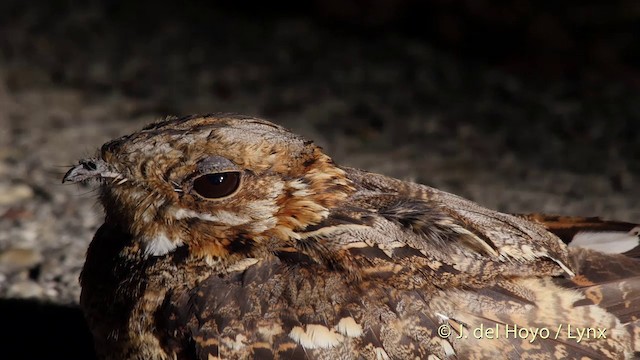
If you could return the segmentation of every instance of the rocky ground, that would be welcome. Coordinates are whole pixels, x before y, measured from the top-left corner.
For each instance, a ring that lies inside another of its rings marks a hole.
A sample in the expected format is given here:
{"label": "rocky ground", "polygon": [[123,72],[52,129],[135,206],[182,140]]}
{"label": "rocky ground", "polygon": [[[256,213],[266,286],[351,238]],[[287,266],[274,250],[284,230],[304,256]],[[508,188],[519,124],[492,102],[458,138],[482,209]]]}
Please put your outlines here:
{"label": "rocky ground", "polygon": [[[103,216],[91,187],[60,184],[65,169],[109,139],[134,131],[146,123],[170,115],[213,112],[236,112],[265,117],[319,142],[337,162],[443,188],[502,211],[598,215],[608,218],[640,222],[640,131],[640,94],[636,77],[615,77],[593,83],[583,79],[547,78],[490,65],[472,57],[461,57],[436,49],[423,40],[392,31],[361,32],[333,26],[301,14],[265,18],[226,11],[191,12],[189,21],[169,16],[143,21],[121,9],[92,5],[69,12],[65,8],[37,9],[15,5],[4,8],[0,28],[0,316],[15,329],[6,343],[22,351],[23,359],[54,353],[73,358],[90,358],[87,334],[76,306],[79,293],[78,278],[87,245]],[[31,345],[36,338],[43,346]]]}

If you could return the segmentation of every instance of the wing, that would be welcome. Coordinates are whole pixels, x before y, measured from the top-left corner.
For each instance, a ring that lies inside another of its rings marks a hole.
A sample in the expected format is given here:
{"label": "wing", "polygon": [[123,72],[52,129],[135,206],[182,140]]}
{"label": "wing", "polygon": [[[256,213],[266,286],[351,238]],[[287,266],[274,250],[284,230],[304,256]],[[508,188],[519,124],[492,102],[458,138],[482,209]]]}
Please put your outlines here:
{"label": "wing", "polygon": [[541,226],[521,217],[497,213],[455,196],[429,188],[347,168],[348,176],[358,189],[356,195],[336,209],[322,223],[306,228],[294,245],[273,248],[269,256],[240,270],[203,280],[196,289],[177,289],[168,296],[157,317],[166,321],[157,328],[167,329],[176,343],[170,346],[176,353],[200,359],[270,359],[398,359],[435,357],[443,359],[490,358],[631,358],[640,345],[640,331],[638,327],[640,283],[638,261],[622,255],[607,255],[579,248],[570,249]]}
{"label": "wing", "polygon": [[629,256],[633,257],[640,258],[640,225],[632,223],[606,220],[596,217],[561,216],[540,214],[519,214],[518,216],[537,223],[543,226],[559,237],[567,244],[574,247],[584,247],[608,253],[624,253]]}

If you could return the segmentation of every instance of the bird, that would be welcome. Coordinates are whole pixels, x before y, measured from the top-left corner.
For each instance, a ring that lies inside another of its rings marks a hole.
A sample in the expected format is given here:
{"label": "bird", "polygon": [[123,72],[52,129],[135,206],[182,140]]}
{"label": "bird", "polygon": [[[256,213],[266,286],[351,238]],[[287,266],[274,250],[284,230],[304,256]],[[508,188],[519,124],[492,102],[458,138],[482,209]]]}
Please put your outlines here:
{"label": "bird", "polygon": [[94,183],[106,217],[90,244],[80,278],[80,306],[91,331],[98,359],[604,359],[628,359],[640,357],[640,253],[638,224],[583,217],[501,213],[439,189],[337,164],[315,143],[267,120],[236,114],[208,114],[166,118],[103,145],[93,157],[82,159],[63,176],[64,183]]}

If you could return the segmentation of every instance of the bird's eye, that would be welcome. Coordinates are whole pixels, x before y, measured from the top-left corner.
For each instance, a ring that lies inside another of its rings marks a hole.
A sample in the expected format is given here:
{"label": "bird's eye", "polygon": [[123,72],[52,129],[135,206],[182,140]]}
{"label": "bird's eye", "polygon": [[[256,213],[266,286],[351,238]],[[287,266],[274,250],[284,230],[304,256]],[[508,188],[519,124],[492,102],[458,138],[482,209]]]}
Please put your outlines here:
{"label": "bird's eye", "polygon": [[210,199],[225,197],[233,193],[238,187],[240,183],[240,172],[223,172],[219,173],[206,174],[196,178],[193,183],[193,188],[196,193],[202,197]]}

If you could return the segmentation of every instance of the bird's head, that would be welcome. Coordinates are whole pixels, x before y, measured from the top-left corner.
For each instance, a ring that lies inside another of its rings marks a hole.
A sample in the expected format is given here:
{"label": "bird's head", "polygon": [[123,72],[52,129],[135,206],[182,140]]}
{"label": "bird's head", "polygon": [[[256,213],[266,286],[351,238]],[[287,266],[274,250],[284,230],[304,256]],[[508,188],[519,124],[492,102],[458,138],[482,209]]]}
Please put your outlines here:
{"label": "bird's head", "polygon": [[328,215],[329,209],[345,200],[354,190],[346,176],[319,147],[277,125],[254,118],[211,115],[168,120],[150,125],[138,132],[106,143],[95,157],[82,160],[64,176],[63,182],[81,182],[92,179],[100,180],[100,198],[106,213],[106,222],[131,235],[135,248],[146,257],[167,255],[182,246],[188,246],[190,254],[203,258],[209,262],[219,262],[234,256],[244,257],[255,251],[294,242],[306,227],[318,223]]}

